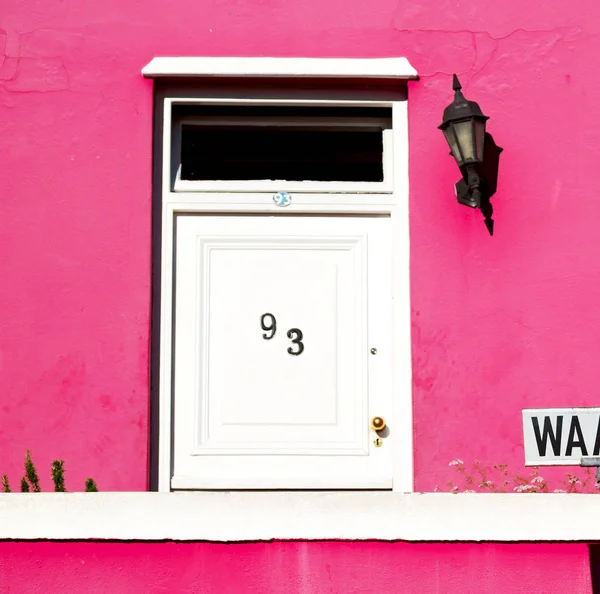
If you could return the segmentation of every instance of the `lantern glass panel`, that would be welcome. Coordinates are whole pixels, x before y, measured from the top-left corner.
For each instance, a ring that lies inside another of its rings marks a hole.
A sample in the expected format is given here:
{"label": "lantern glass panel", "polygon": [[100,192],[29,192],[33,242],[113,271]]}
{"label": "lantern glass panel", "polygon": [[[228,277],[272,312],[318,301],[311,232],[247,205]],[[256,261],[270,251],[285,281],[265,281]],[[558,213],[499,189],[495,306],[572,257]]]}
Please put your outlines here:
{"label": "lantern glass panel", "polygon": [[451,150],[453,156],[459,166],[463,165],[463,158],[454,130],[454,126],[450,123],[443,131],[445,137]]}
{"label": "lantern glass panel", "polygon": [[482,162],[484,154],[484,143],[485,137],[486,121],[476,120],[474,122],[474,132],[476,147],[476,153],[477,161]]}
{"label": "lantern glass panel", "polygon": [[477,161],[476,154],[476,149],[473,125],[473,120],[469,119],[452,123],[451,125],[454,129],[455,135],[462,154],[463,162],[458,164],[460,165],[472,163]]}

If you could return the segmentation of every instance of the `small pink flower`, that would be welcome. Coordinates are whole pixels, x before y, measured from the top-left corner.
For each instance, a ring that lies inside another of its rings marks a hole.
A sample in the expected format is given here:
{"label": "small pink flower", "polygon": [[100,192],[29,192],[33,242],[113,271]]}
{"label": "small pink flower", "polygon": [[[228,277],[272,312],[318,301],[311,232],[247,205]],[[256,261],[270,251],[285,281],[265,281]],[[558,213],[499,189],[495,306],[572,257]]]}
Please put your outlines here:
{"label": "small pink flower", "polygon": [[540,476],[535,476],[531,481],[532,484],[542,484],[544,481],[544,479]]}
{"label": "small pink flower", "polygon": [[455,466],[464,464],[464,462],[462,460],[458,459],[453,459],[449,464],[449,466]]}

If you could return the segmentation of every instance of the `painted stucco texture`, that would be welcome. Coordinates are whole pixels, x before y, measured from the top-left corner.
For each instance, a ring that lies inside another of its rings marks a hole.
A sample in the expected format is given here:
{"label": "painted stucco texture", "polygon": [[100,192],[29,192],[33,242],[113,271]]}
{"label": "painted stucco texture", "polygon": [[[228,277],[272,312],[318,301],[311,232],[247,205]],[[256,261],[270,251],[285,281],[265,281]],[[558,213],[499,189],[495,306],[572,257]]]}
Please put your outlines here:
{"label": "painted stucco texture", "polygon": [[99,594],[119,592],[142,592],[146,594],[276,594],[443,594],[457,592],[464,594],[520,593],[553,594],[590,594],[591,588],[586,545],[566,545],[421,544],[362,542],[286,542],[236,544],[182,543],[8,543],[0,543],[0,591],[34,594],[73,593]]}
{"label": "painted stucco texture", "polygon": [[[349,0],[120,0],[3,1],[0,16],[0,470],[17,482],[25,450],[31,448],[47,489],[50,460],[60,458],[66,461],[67,489],[80,490],[86,477],[93,474],[102,490],[145,490],[148,483],[149,365],[151,253],[152,82],[141,78],[140,69],[156,55],[407,57],[420,74],[420,80],[409,84],[411,278],[414,397],[415,479],[417,490],[431,490],[452,478],[451,458],[523,466],[521,408],[598,404],[600,332],[600,264],[597,228],[600,206],[594,182],[600,153],[600,80],[596,73],[600,54],[600,4],[591,0],[546,2]],[[437,126],[451,95],[451,74],[459,73],[467,97],[477,100],[490,119],[487,127],[502,148],[498,191],[493,200],[497,232],[490,239],[478,213],[456,204],[452,185],[459,175]]]}

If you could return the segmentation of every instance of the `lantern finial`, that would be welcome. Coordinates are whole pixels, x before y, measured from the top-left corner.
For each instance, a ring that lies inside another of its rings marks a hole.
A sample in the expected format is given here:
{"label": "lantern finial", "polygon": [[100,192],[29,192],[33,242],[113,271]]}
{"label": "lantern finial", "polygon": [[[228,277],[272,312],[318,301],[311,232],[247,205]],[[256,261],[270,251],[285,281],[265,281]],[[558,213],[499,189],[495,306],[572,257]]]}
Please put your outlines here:
{"label": "lantern finial", "polygon": [[456,74],[453,74],[453,90],[455,91],[454,104],[464,103],[467,101],[461,91],[462,87],[461,84]]}

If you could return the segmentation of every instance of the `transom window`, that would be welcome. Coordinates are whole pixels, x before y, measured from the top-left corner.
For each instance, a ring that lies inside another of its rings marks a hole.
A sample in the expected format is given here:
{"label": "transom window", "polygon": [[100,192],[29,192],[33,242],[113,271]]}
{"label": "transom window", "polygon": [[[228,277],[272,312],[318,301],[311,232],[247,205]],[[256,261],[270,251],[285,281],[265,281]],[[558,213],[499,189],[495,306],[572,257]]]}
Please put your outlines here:
{"label": "transom window", "polygon": [[[351,186],[344,187],[339,184],[361,183],[357,190],[386,191],[390,186],[392,174],[389,157],[391,150],[392,115],[390,108],[277,106],[273,107],[259,106],[249,107],[181,105],[175,108],[173,113],[174,159],[178,163],[174,186],[175,191],[218,189],[233,186],[225,182],[239,182],[240,188],[248,189],[244,181],[261,182],[268,186],[279,182],[295,182],[294,191],[314,190],[315,184],[323,186],[328,190],[339,189],[352,192]],[[310,182],[304,188],[298,182]]]}

